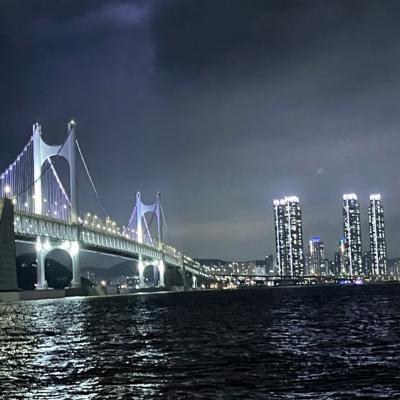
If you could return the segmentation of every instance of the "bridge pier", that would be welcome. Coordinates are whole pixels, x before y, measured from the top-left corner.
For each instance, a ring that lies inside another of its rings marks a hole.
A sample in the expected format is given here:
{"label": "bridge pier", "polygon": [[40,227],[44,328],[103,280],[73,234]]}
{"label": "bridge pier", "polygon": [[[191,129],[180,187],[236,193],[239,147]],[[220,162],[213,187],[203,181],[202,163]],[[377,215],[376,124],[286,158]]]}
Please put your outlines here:
{"label": "bridge pier", "polygon": [[165,264],[163,259],[160,259],[158,263],[159,279],[158,286],[161,287],[165,287]]}
{"label": "bridge pier", "polygon": [[70,284],[73,288],[81,288],[81,277],[80,270],[79,255],[80,247],[78,241],[71,241],[73,242],[66,241],[60,244],[52,245],[49,240],[38,237],[36,244],[36,257],[37,261],[36,282],[36,290],[44,290],[48,289],[48,285],[45,276],[45,265],[46,257],[52,250],[56,249],[60,249],[68,252],[71,258],[72,264],[72,280]]}
{"label": "bridge pier", "polygon": [[187,291],[189,289],[187,279],[186,271],[184,265],[183,265],[181,270],[181,274],[183,283],[184,291]]}
{"label": "bridge pier", "polygon": [[71,254],[72,264],[72,273],[73,275],[71,283],[71,287],[74,288],[80,288],[81,286],[81,277],[79,257],[79,250],[76,254],[72,255]]}
{"label": "bridge pier", "polygon": [[139,281],[139,286],[140,288],[144,288],[144,272],[145,266],[143,261],[143,257],[140,255],[139,254],[138,263]]}
{"label": "bridge pier", "polygon": [[36,290],[43,290],[47,289],[47,282],[45,278],[45,259],[48,252],[44,247],[42,240],[39,236],[36,243],[36,258],[37,262],[36,273]]}
{"label": "bridge pier", "polygon": [[192,288],[195,288],[193,289],[197,288],[197,278],[194,274],[192,277]]}

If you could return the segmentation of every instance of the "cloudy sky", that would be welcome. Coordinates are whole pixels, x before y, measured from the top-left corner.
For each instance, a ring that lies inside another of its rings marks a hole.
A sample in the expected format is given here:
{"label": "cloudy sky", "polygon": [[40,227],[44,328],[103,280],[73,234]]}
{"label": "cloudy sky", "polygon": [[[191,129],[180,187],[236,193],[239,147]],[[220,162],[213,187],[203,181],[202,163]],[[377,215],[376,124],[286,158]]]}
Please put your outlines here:
{"label": "cloudy sky", "polygon": [[[98,189],[109,212],[121,225],[126,223],[133,205],[135,192],[139,190],[145,200],[151,201],[158,189],[162,192],[168,227],[168,240],[196,257],[253,259],[274,252],[272,198],[297,194],[303,204],[304,236],[321,235],[331,255],[342,232],[341,195],[345,192],[357,192],[360,198],[365,248],[367,248],[367,206],[369,193],[381,192],[385,208],[389,256],[400,256],[400,100],[400,1],[383,1],[151,0],[114,1],[86,0],[77,1],[1,0],[0,5],[0,129],[1,135],[0,166],[3,170],[28,141],[33,121],[42,122],[45,139],[51,143],[60,142],[65,134],[67,120],[74,118],[77,122],[79,139]],[[82,173],[80,182],[82,212],[97,207]]]}

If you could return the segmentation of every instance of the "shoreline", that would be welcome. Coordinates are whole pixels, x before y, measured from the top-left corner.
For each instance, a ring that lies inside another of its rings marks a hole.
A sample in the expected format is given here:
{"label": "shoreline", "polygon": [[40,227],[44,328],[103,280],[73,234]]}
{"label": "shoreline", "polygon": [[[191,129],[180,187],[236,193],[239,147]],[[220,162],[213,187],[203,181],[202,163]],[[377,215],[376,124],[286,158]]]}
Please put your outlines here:
{"label": "shoreline", "polygon": [[362,285],[350,284],[343,285],[335,284],[294,285],[260,286],[230,288],[212,288],[184,290],[157,290],[139,290],[134,292],[126,293],[101,294],[97,295],[67,295],[63,289],[57,289],[42,291],[4,291],[0,292],[0,304],[46,300],[86,298],[89,299],[140,296],[147,295],[189,293],[214,292],[230,292],[256,290],[254,291],[277,289],[333,288],[374,287],[380,286],[383,287],[391,287],[400,286],[400,282],[396,281],[388,282],[376,282],[366,283]]}

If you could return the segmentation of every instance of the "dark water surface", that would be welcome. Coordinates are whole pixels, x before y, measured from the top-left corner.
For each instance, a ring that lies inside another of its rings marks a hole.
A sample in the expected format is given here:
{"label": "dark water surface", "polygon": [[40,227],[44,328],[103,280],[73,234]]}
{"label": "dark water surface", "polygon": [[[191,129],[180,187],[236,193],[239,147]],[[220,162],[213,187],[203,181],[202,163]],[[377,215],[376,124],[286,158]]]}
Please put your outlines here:
{"label": "dark water surface", "polygon": [[400,399],[400,286],[371,286],[367,287],[331,287],[260,289],[238,291],[181,293],[85,299],[75,298],[0,305],[0,399],[305,399],[336,399],[377,398]]}

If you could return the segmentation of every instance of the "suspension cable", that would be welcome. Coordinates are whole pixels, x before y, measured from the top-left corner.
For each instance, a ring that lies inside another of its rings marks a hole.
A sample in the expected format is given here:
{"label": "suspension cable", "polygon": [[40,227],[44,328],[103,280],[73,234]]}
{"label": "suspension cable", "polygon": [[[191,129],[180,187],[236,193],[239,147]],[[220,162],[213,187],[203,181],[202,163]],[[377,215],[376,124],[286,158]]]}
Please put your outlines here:
{"label": "suspension cable", "polygon": [[150,227],[153,220],[154,216],[156,213],[157,205],[157,201],[154,206],[154,210],[151,215],[150,222],[149,220],[148,226]]}
{"label": "suspension cable", "polygon": [[49,163],[53,174],[60,188],[60,189],[69,205],[71,205],[71,202],[68,196],[56,170],[53,163],[52,164],[51,158],[47,158],[49,159],[47,160]]}
{"label": "suspension cable", "polygon": [[161,202],[160,207],[163,220],[164,223],[167,228],[167,223],[164,212],[163,207]]}
{"label": "suspension cable", "polygon": [[147,223],[145,216],[143,219],[144,220],[144,224],[146,228],[149,240],[150,240],[151,245],[153,245],[153,240],[150,233],[148,224]]}
{"label": "suspension cable", "polygon": [[76,144],[81,158],[83,164],[87,175],[91,184],[92,188],[99,203],[104,213],[107,218],[111,219],[103,203],[95,186],[92,178],[86,163],[81,149],[79,145],[78,140],[76,140]]}

